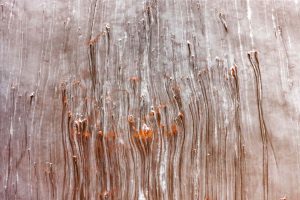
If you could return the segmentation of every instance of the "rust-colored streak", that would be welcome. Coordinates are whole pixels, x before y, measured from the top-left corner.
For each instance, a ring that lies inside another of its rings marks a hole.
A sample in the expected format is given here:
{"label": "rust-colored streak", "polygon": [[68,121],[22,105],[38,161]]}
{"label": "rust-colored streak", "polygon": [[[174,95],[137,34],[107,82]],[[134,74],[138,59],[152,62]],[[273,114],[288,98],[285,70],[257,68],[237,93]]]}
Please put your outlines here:
{"label": "rust-colored streak", "polygon": [[298,69],[300,44],[298,12],[300,4],[296,1],[220,0],[209,1],[159,0],[106,0],[74,1],[52,0],[7,0],[0,4],[0,134],[1,138],[0,153],[0,200],[21,199],[28,200],[51,199],[156,200],[189,200],[300,199],[299,108],[299,81],[300,73]]}

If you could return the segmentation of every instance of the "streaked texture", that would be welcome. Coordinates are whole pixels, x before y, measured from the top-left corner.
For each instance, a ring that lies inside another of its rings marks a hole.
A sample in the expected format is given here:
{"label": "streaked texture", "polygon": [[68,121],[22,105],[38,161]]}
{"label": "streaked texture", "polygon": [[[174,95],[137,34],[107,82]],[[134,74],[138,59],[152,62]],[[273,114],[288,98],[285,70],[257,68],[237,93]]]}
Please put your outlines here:
{"label": "streaked texture", "polygon": [[0,0],[1,33],[0,46],[0,120],[0,153],[0,199],[140,199],[186,200],[193,199],[209,200],[234,199],[292,200],[300,199],[300,151],[299,112],[300,92],[299,82],[300,72],[300,26],[298,1],[268,0],[145,0]]}

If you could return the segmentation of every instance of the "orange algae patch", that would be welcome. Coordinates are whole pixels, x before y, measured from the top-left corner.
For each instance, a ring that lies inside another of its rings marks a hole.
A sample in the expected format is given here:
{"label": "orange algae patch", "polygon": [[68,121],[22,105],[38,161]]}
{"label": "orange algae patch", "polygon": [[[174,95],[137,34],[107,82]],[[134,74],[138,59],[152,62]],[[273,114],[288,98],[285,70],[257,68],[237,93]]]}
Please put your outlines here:
{"label": "orange algae patch", "polygon": [[145,123],[142,128],[139,132],[136,132],[133,136],[133,137],[143,139],[145,140],[150,139],[153,137],[153,132]]}

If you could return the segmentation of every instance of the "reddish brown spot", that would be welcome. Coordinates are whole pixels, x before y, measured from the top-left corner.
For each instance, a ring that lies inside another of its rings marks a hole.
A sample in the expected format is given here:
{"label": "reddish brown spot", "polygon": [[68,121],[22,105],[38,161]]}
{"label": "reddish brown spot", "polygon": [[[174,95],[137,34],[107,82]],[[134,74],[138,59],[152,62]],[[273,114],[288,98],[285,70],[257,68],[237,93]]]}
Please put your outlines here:
{"label": "reddish brown spot", "polygon": [[135,123],[134,122],[134,117],[131,115],[129,115],[128,118],[128,122],[131,124]]}
{"label": "reddish brown spot", "polygon": [[140,81],[140,78],[136,76],[134,76],[129,79],[132,83],[133,82],[136,83]]}
{"label": "reddish brown spot", "polygon": [[111,139],[115,139],[116,137],[116,133],[113,131],[111,131],[107,133],[106,136],[107,138]]}
{"label": "reddish brown spot", "polygon": [[230,70],[231,74],[231,77],[232,75],[235,79],[237,75],[237,68],[235,64],[234,66],[232,66]]}
{"label": "reddish brown spot", "polygon": [[83,135],[85,138],[89,138],[91,135],[92,134],[88,131],[84,131]]}
{"label": "reddish brown spot", "polygon": [[71,111],[68,111],[68,118],[71,118],[72,116],[72,115]]}
{"label": "reddish brown spot", "polygon": [[152,110],[152,112],[151,110],[149,114],[152,118],[155,114],[155,111]]}
{"label": "reddish brown spot", "polygon": [[135,125],[135,121],[133,116],[131,115],[129,115],[128,118],[128,122],[131,129],[136,130]]}
{"label": "reddish brown spot", "polygon": [[171,135],[176,135],[178,133],[177,129],[176,124],[172,124],[171,127]]}
{"label": "reddish brown spot", "polygon": [[99,132],[98,130],[98,135],[101,136],[103,136],[103,132],[100,130]]}
{"label": "reddish brown spot", "polygon": [[106,32],[103,32],[99,34],[94,38],[88,41],[87,44],[88,45],[94,46],[98,41],[100,37],[106,34]]}
{"label": "reddish brown spot", "polygon": [[184,118],[184,114],[181,112],[180,113],[179,111],[178,116],[182,121]]}

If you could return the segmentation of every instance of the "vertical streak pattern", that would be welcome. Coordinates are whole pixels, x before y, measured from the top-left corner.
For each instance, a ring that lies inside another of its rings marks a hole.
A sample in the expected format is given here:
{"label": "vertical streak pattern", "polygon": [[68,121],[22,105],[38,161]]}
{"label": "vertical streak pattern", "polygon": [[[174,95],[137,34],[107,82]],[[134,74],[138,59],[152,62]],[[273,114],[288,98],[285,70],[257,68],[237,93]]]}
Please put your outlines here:
{"label": "vertical streak pattern", "polygon": [[170,0],[108,0],[73,1],[57,0],[3,0],[0,4],[0,113],[0,160],[0,199],[120,199],[129,200],[160,199],[169,200],[178,199],[225,200],[264,199],[300,199],[298,186],[300,182],[299,161],[299,72],[298,68],[300,44],[298,14],[295,1],[285,3],[268,0],[261,5],[260,1],[244,1]]}

